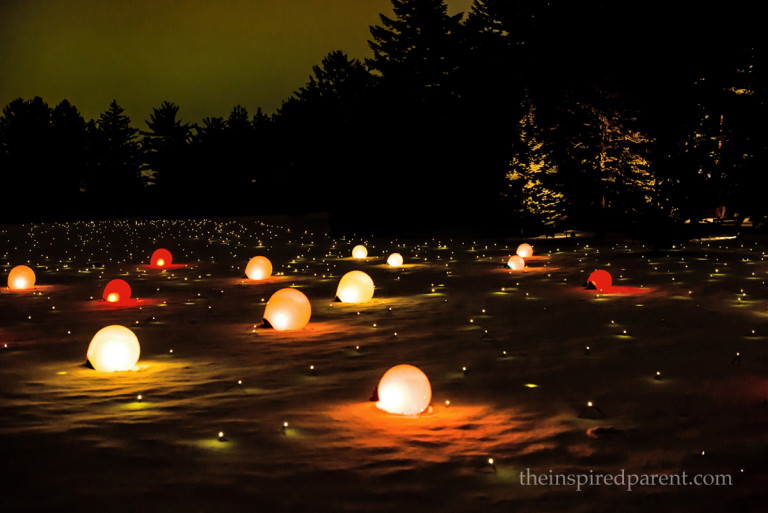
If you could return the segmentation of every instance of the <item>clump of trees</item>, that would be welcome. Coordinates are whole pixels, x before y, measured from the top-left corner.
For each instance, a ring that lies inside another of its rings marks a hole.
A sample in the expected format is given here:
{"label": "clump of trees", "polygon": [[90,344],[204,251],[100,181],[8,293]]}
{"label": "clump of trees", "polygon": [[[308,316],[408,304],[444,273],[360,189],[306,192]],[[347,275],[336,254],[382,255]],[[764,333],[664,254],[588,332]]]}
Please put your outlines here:
{"label": "clump of trees", "polygon": [[[567,1],[475,0],[469,12],[450,15],[443,0],[392,0],[392,16],[380,15],[380,23],[369,28],[371,56],[360,62],[335,49],[314,66],[307,82],[270,115],[235,106],[229,115],[191,123],[181,119],[179,106],[167,101],[154,108],[139,130],[115,100],[97,120],[86,121],[66,99],[52,108],[40,98],[13,100],[0,114],[0,171],[6,191],[35,191],[5,193],[1,221],[137,215],[189,216],[328,211],[341,228],[403,232],[438,227],[502,230],[508,233],[551,231],[565,226],[604,229],[693,218],[717,206],[729,214],[761,220],[768,212],[762,195],[767,183],[766,162],[768,135],[762,119],[766,111],[765,43],[728,37],[728,26],[750,19],[750,10],[733,9],[740,17],[695,18],[701,11],[682,1],[675,14],[651,1],[640,13],[608,0]],[[679,35],[685,47],[666,34]]]}

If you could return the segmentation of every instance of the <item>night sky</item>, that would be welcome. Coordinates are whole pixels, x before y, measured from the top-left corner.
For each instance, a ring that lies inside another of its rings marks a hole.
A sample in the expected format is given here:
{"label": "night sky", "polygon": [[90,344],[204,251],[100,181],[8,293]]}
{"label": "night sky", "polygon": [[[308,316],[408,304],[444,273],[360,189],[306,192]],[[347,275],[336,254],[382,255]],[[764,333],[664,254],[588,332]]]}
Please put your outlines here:
{"label": "night sky", "polygon": [[[52,106],[65,98],[78,107],[86,119],[98,117],[115,98],[137,125],[147,118],[152,108],[165,100],[180,104],[182,120],[197,121],[206,116],[226,116],[237,103],[254,113],[259,106],[267,113],[273,112],[291,93],[306,83],[313,67],[330,51],[339,49],[360,60],[371,55],[367,45],[370,25],[379,23],[378,13],[392,13],[389,0],[166,0],[0,0],[0,104],[4,105],[15,98],[40,96]],[[472,0],[448,0],[450,12],[468,11]]]}

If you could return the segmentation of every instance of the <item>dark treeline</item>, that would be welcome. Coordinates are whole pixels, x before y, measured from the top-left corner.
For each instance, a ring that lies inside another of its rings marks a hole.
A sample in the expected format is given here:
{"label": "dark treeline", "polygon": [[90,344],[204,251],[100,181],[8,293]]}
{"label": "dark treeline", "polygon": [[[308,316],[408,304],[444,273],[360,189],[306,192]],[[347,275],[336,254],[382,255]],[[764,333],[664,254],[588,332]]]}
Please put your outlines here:
{"label": "dark treeline", "polygon": [[651,229],[714,212],[761,220],[768,212],[763,196],[768,186],[765,51],[757,26],[757,5],[729,3],[727,12],[708,11],[691,2],[646,2],[635,6],[607,0],[570,1],[476,0],[468,13],[450,16],[442,0],[392,0],[394,14],[370,29],[370,56],[361,62],[334,50],[313,68],[310,79],[271,116],[236,106],[228,115],[192,123],[181,120],[178,106],[169,101],[155,107],[138,130],[116,101],[96,120],[86,121],[66,99],[52,108],[40,98],[12,100],[0,115],[0,172],[3,184],[2,221],[134,216],[248,215],[326,211],[341,228],[400,232],[446,227],[531,233],[566,226],[603,230],[632,226]]}

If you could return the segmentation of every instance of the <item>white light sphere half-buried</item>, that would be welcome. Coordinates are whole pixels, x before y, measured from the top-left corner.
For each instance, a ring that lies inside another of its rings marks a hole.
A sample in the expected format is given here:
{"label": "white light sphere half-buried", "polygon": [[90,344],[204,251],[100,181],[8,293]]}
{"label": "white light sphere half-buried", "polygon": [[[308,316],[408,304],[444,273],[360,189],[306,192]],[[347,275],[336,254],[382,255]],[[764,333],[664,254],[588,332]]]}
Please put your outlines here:
{"label": "white light sphere half-buried", "polygon": [[387,264],[392,267],[399,267],[403,265],[403,258],[401,254],[397,253],[393,253],[388,257],[387,262]]}
{"label": "white light sphere half-buried", "polygon": [[363,271],[353,270],[342,276],[337,287],[336,297],[343,303],[363,303],[371,300],[374,294],[374,283],[371,277]]}
{"label": "white light sphere half-buried", "polygon": [[311,315],[311,307],[310,302],[305,294],[298,290],[293,288],[283,288],[274,293],[269,299],[265,308],[263,319],[274,329],[278,331],[293,330],[303,329],[309,322]]}
{"label": "white light sphere half-buried", "polygon": [[352,254],[353,258],[359,259],[363,259],[367,257],[368,252],[366,247],[362,245],[357,245],[352,249]]}
{"label": "white light sphere half-buried", "polygon": [[87,360],[95,370],[102,372],[128,371],[134,368],[139,359],[140,353],[140,346],[137,336],[129,329],[120,325],[110,325],[99,330],[92,339],[87,351]]}
{"label": "white light sphere half-buried", "polygon": [[518,247],[515,254],[523,258],[530,258],[533,254],[533,249],[531,245],[527,243],[521,243]]}
{"label": "white light sphere half-buried", "polygon": [[517,271],[523,270],[525,267],[525,263],[523,258],[517,255],[513,255],[508,259],[507,266],[511,269]]}
{"label": "white light sphere half-buried", "polygon": [[390,413],[402,415],[417,415],[426,410],[430,403],[432,394],[430,382],[424,372],[414,366],[406,364],[402,364],[391,368],[382,376],[377,389],[378,398],[377,407]]}
{"label": "white light sphere half-buried", "polygon": [[263,280],[268,278],[271,276],[273,268],[269,259],[263,256],[256,256],[251,258],[247,264],[245,271],[247,278],[251,280]]}

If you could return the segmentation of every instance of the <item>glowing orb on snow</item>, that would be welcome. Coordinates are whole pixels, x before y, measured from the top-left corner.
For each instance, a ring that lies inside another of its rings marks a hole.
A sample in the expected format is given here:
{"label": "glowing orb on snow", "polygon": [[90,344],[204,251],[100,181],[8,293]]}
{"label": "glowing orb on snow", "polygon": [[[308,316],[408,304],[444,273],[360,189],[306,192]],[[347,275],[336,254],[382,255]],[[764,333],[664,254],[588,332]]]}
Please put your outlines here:
{"label": "glowing orb on snow", "polygon": [[374,292],[374,283],[372,279],[369,275],[361,271],[355,270],[347,273],[340,279],[337,289],[336,296],[342,303],[361,303],[366,302],[372,299]]}
{"label": "glowing orb on snow", "polygon": [[311,306],[309,301],[305,294],[298,290],[293,288],[283,288],[274,293],[269,299],[265,308],[263,319],[268,322],[271,327],[279,331],[300,329],[306,326],[310,319],[311,315]]}
{"label": "glowing orb on snow", "polygon": [[513,255],[508,259],[507,265],[510,269],[519,271],[525,269],[525,263],[523,258],[518,255]]}
{"label": "glowing orb on snow", "polygon": [[587,280],[587,284],[589,287],[593,287],[597,290],[602,290],[610,288],[612,285],[612,277],[607,271],[603,270],[597,270],[592,272]]}
{"label": "glowing orb on snow", "polygon": [[378,398],[377,407],[390,413],[404,415],[417,415],[424,411],[429,406],[431,399],[431,385],[426,375],[418,368],[411,365],[403,364],[390,368],[382,377],[377,388]]}
{"label": "glowing orb on snow", "polygon": [[397,253],[393,253],[388,257],[387,264],[393,267],[398,267],[403,265],[403,258],[401,254]]}
{"label": "glowing orb on snow", "polygon": [[251,258],[247,264],[245,271],[247,278],[253,280],[263,280],[269,278],[272,273],[272,265],[269,259],[263,256],[256,256]]}
{"label": "glowing orb on snow", "polygon": [[31,268],[25,265],[18,265],[11,270],[8,276],[8,288],[12,290],[24,290],[33,287],[35,282],[35,273]]}
{"label": "glowing orb on snow", "polygon": [[113,279],[105,287],[103,294],[103,299],[108,302],[115,303],[128,300],[131,296],[131,289],[129,284],[125,281],[121,279]]}
{"label": "glowing orb on snow", "polygon": [[155,267],[165,267],[171,265],[172,261],[172,257],[171,253],[167,250],[162,248],[154,251],[152,255],[150,264]]}
{"label": "glowing orb on snow", "polygon": [[87,351],[87,360],[96,371],[105,372],[127,371],[133,369],[139,359],[140,353],[140,346],[136,335],[129,329],[120,325],[110,325],[99,330],[92,339]]}
{"label": "glowing orb on snow", "polygon": [[358,245],[353,248],[352,253],[353,258],[360,259],[366,258],[368,253],[366,247],[362,245]]}
{"label": "glowing orb on snow", "polygon": [[523,258],[527,258],[531,257],[533,253],[533,249],[531,245],[527,243],[521,243],[518,247],[515,254]]}

